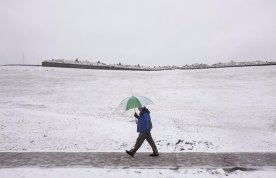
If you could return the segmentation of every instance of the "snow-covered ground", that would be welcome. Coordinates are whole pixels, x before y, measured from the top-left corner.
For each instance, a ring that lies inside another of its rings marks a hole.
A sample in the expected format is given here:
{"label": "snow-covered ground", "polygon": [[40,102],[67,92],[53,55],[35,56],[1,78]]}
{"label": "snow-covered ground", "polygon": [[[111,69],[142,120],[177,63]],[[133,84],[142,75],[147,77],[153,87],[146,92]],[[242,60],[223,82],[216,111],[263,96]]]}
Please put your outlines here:
{"label": "snow-covered ground", "polygon": [[0,173],[1,177],[6,178],[60,178],[88,178],[95,177],[130,178],[139,178],[143,177],[150,178],[208,178],[255,178],[275,178],[276,174],[276,170],[269,169],[246,172],[241,171],[237,171],[230,173],[226,172],[222,169],[182,169],[175,171],[176,170],[171,170],[145,169],[111,169],[87,168],[55,168],[51,169],[27,168],[18,168],[14,169],[0,169]]}
{"label": "snow-covered ground", "polygon": [[[123,112],[116,109],[121,100],[133,94],[138,94],[146,96],[153,100],[155,104],[148,107],[151,112],[153,127],[152,134],[160,152],[185,151],[201,151],[216,152],[228,151],[232,152],[243,151],[276,151],[276,66],[195,70],[183,71],[179,70],[171,71],[140,72],[130,71],[112,71],[77,69],[36,67],[5,67],[1,66],[0,74],[0,151],[123,151],[133,146],[137,137],[135,121],[133,117],[134,111]],[[147,143],[141,147],[140,151],[151,151]]]}
{"label": "snow-covered ground", "polygon": [[[110,71],[75,69],[32,67],[0,67],[0,151],[123,151],[132,147],[137,137],[135,121],[133,117],[134,111],[123,112],[116,109],[121,100],[135,93],[151,98],[156,104],[149,107],[154,125],[152,133],[160,152],[203,151],[211,152],[264,151],[276,151],[276,66],[261,67],[212,69],[204,70],[144,72],[124,71]],[[8,169],[0,169],[0,177],[64,177],[68,178],[75,177],[221,177],[276,177],[276,171],[272,169],[259,170],[251,172],[236,171],[232,173],[226,172],[222,169],[183,169],[177,170],[141,169],[118,169],[78,168],[53,168],[49,169],[31,168],[12,168]],[[142,146],[141,151],[151,151],[147,143]]]}

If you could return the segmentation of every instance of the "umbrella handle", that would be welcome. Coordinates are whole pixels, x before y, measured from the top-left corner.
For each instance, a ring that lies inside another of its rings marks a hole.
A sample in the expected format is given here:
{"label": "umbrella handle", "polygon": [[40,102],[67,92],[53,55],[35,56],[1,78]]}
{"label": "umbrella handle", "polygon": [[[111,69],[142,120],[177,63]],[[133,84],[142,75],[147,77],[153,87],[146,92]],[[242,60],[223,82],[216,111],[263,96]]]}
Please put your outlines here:
{"label": "umbrella handle", "polygon": [[[135,118],[135,121],[137,125],[137,118]],[[135,113],[136,113],[136,109],[134,108]]]}

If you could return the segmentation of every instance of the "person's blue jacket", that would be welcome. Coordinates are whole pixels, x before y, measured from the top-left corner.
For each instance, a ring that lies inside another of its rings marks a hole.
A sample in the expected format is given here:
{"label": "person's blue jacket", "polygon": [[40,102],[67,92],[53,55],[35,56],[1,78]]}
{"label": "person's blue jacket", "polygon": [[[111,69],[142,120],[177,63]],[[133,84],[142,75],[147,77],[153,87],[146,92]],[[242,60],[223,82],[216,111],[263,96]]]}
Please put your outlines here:
{"label": "person's blue jacket", "polygon": [[134,116],[138,119],[137,128],[137,132],[144,134],[149,134],[152,128],[151,117],[150,118],[150,113],[148,109],[144,107],[142,111],[140,112],[139,116],[137,115]]}

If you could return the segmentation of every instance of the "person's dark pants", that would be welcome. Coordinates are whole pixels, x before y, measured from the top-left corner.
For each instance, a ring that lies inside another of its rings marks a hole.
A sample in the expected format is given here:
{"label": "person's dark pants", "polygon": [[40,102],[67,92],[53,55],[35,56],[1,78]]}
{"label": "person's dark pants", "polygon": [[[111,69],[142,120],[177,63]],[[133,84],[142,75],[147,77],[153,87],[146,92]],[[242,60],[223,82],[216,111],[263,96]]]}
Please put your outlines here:
{"label": "person's dark pants", "polygon": [[140,148],[146,138],[147,141],[151,147],[153,151],[153,154],[158,154],[158,151],[154,141],[150,133],[148,134],[144,134],[140,133],[136,141],[136,143],[133,149],[129,151],[131,151],[134,155],[136,153],[139,148]]}

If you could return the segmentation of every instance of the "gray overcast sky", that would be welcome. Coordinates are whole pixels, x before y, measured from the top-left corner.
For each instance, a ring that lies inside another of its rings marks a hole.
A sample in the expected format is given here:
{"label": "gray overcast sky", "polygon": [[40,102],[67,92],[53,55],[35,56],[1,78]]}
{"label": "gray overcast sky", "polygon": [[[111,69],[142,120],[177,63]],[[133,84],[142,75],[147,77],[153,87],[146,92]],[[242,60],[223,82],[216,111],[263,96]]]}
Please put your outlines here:
{"label": "gray overcast sky", "polygon": [[234,60],[238,61],[257,60],[276,60],[276,0],[0,0],[0,64],[15,63],[22,63],[23,54],[25,58],[25,63],[37,64],[44,60],[53,59],[75,59],[95,61],[99,60],[108,63],[114,63],[152,65],[180,65],[196,63],[205,63],[209,64]]}

